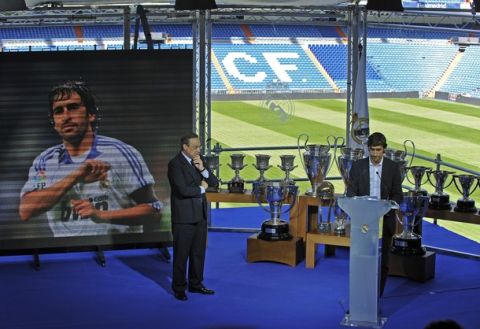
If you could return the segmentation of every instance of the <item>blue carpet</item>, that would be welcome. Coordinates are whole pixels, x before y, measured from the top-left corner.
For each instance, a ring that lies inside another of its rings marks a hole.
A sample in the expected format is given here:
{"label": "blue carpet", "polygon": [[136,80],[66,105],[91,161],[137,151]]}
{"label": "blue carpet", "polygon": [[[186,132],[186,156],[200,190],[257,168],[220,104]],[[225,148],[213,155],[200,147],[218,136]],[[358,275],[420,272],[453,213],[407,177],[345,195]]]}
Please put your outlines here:
{"label": "blue carpet", "polygon": [[[325,258],[320,250],[315,269],[307,270],[303,261],[296,267],[267,262],[246,263],[246,239],[251,234],[209,232],[205,279],[206,286],[217,291],[213,296],[190,294],[187,303],[174,300],[170,290],[171,265],[162,258],[157,250],[148,249],[109,251],[105,253],[107,265],[104,269],[97,265],[91,252],[41,255],[41,271],[33,270],[30,256],[0,257],[0,327],[10,329],[97,328],[127,329],[134,328],[255,329],[272,328],[328,329],[344,328],[339,325],[348,304],[348,249],[340,247],[334,257]],[[417,283],[404,278],[394,277],[389,278],[384,296],[380,301],[383,316],[389,317],[385,329],[420,329],[434,319],[452,318],[462,324],[465,329],[478,329],[480,325],[478,302],[480,298],[480,261],[444,255],[437,255],[436,278],[425,283]],[[213,223],[224,227],[227,221],[235,227],[259,225],[268,215],[259,209],[243,208],[238,210],[214,210]],[[448,246],[447,240],[463,239],[468,253],[478,251],[478,245],[436,226],[429,224],[424,227],[425,238],[432,232]]]}

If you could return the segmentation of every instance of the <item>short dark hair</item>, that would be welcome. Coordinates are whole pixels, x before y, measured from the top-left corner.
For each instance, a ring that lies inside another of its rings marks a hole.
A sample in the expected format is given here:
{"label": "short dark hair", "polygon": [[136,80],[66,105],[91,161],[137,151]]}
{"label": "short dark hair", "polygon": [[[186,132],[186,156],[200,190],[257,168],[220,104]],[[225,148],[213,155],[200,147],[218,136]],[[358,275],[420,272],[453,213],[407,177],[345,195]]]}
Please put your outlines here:
{"label": "short dark hair", "polygon": [[64,83],[54,86],[51,90],[48,96],[49,105],[50,107],[49,112],[49,116],[52,121],[53,115],[53,103],[57,101],[69,98],[73,92],[76,92],[80,97],[84,106],[86,107],[87,113],[92,114],[96,116],[95,122],[92,122],[92,129],[96,130],[98,123],[100,119],[99,115],[99,111],[96,105],[96,101],[90,89],[84,81],[78,80],[70,80]]}
{"label": "short dark hair", "polygon": [[193,138],[199,138],[199,137],[196,133],[192,133],[194,132],[183,135],[180,139],[180,149],[183,149],[183,145],[189,145],[189,140]]}
{"label": "short dark hair", "polygon": [[450,319],[447,319],[443,320],[438,320],[430,322],[424,329],[462,329],[461,325],[455,321]]}
{"label": "short dark hair", "polygon": [[387,146],[386,138],[382,133],[378,132],[374,132],[368,137],[368,141],[367,144],[369,148],[373,146],[383,146],[385,149]]}

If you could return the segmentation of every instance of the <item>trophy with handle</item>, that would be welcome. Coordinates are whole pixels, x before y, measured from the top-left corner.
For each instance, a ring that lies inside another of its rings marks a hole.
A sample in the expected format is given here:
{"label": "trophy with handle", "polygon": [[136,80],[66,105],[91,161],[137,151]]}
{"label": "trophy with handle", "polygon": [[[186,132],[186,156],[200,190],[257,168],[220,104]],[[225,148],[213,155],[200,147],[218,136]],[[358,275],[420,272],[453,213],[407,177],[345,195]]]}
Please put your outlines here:
{"label": "trophy with handle", "polygon": [[476,189],[479,185],[477,181],[478,176],[467,174],[463,174],[459,175],[453,175],[455,185],[457,189],[462,195],[462,197],[458,199],[455,207],[453,211],[462,212],[475,212],[478,210],[475,206],[475,201],[469,197]]}
{"label": "trophy with handle", "polygon": [[[327,144],[308,144],[309,136],[306,134],[301,134],[297,139],[297,146],[301,161],[311,185],[311,190],[307,191],[306,194],[312,196],[316,196],[318,188],[324,180],[332,164],[332,155],[329,153],[332,146],[328,137],[327,140]],[[306,139],[302,147],[300,141],[303,135]],[[335,155],[337,146],[335,142],[334,146],[334,155]],[[302,155],[301,148],[305,148],[305,151]]]}
{"label": "trophy with handle", "polygon": [[[400,168],[401,180],[402,184],[407,174],[407,167],[411,167],[415,154],[416,150],[414,142],[410,140],[406,140],[403,142],[404,150],[399,150],[388,148],[385,151],[384,156],[396,162]],[[408,151],[407,145],[410,144],[412,148],[412,153],[409,164],[406,158]]]}
{"label": "trophy with handle", "polygon": [[296,185],[294,180],[290,178],[290,172],[296,168],[299,166],[293,164],[294,163],[295,155],[280,155],[281,163],[280,165],[277,165],[281,170],[285,172],[285,178],[282,180],[287,184],[292,185]]}
{"label": "trophy with handle", "polygon": [[[270,218],[262,223],[261,231],[258,235],[259,239],[271,241],[289,240],[293,237],[289,233],[289,226],[287,221],[280,219],[281,214],[289,211],[294,206],[298,192],[298,186],[294,185],[286,184],[284,182],[266,181],[254,190],[254,195],[258,204],[266,211],[270,214]],[[291,201],[290,206],[282,211],[283,204],[290,199]],[[268,204],[268,208],[262,205],[262,195]]]}
{"label": "trophy with handle", "polygon": [[270,168],[272,167],[269,163],[270,155],[262,154],[257,154],[255,155],[256,159],[256,164],[252,165],[258,170],[260,174],[258,178],[253,182],[253,190],[255,190],[259,185],[263,184],[266,180],[264,176],[264,172]]}
{"label": "trophy with handle", "polygon": [[425,184],[428,179],[424,180],[423,182],[423,178],[428,170],[432,169],[427,167],[421,166],[413,166],[405,168],[411,173],[411,174],[413,178],[413,182],[411,182],[407,174],[407,177],[406,175],[408,181],[415,186],[413,191],[418,194],[427,195],[428,195],[428,193],[425,189],[421,188],[421,185]]}
{"label": "trophy with handle", "polygon": [[343,147],[341,150],[341,155],[337,159],[337,166],[342,178],[345,186],[344,195],[345,197],[347,192],[347,187],[349,183],[350,172],[353,162],[364,157],[364,150],[360,148]]}
{"label": "trophy with handle", "polygon": [[448,176],[454,174],[454,172],[442,170],[427,170],[427,176],[428,180],[433,187],[435,187],[435,192],[431,194],[430,199],[429,207],[433,209],[444,210],[451,209],[450,199],[448,194],[444,192],[444,189],[449,187],[452,183],[454,178],[452,175],[450,182],[448,184],[446,183]]}
{"label": "trophy with handle", "polygon": [[[216,171],[219,167],[220,166],[219,161],[219,156],[216,154],[209,154],[203,156],[204,161],[205,165],[209,170],[210,172],[215,173]],[[210,186],[205,190],[208,192],[218,192],[219,190],[219,185],[213,186],[208,185]]]}
{"label": "trophy with handle", "polygon": [[402,218],[400,219],[397,213],[397,218],[402,225],[403,229],[402,232],[393,236],[392,249],[391,248],[392,253],[405,256],[414,255],[424,255],[426,251],[421,242],[421,235],[414,232],[414,227],[419,224],[428,209],[429,201],[429,197],[414,191],[410,191],[405,194],[401,203],[400,204],[400,214]]}
{"label": "trophy with handle", "polygon": [[234,193],[244,193],[245,191],[244,184],[244,180],[239,174],[240,170],[241,170],[248,165],[247,164],[243,164],[243,160],[245,156],[244,154],[231,154],[231,164],[229,163],[227,165],[235,171],[235,176],[228,183],[228,188],[229,192]]}

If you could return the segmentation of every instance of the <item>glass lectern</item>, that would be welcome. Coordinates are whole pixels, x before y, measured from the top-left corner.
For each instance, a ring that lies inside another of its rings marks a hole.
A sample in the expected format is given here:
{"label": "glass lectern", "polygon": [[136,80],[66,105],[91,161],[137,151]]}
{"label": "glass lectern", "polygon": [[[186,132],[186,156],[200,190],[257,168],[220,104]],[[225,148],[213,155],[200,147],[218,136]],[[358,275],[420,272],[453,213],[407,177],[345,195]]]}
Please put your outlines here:
{"label": "glass lectern", "polygon": [[378,305],[379,279],[379,269],[380,255],[379,246],[380,220],[382,216],[392,209],[398,209],[398,205],[395,201],[385,200],[369,197],[339,197],[338,202],[339,206],[351,217],[350,247],[349,270],[349,309],[341,323],[341,325],[352,327],[360,327],[381,328],[386,321],[386,318],[380,317]]}

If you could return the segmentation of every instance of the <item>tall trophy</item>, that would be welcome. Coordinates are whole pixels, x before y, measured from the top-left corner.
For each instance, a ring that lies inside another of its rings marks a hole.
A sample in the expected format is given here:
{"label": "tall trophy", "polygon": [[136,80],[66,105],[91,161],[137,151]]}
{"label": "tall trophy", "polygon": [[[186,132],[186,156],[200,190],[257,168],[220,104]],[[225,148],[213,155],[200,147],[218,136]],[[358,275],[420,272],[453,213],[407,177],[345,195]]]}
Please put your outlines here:
{"label": "tall trophy", "polygon": [[444,189],[449,187],[453,181],[453,176],[448,184],[446,183],[448,176],[454,174],[454,172],[442,170],[427,170],[427,176],[428,180],[433,187],[435,188],[435,192],[431,194],[430,199],[429,208],[441,210],[447,210],[451,209],[450,199],[448,194],[444,192]]}
{"label": "tall trophy", "polygon": [[464,174],[459,175],[453,175],[454,183],[458,191],[462,194],[462,198],[458,198],[454,211],[461,212],[475,212],[478,210],[475,206],[475,201],[469,197],[475,191],[479,184],[477,182],[478,177],[474,175]]}
{"label": "tall trophy", "polygon": [[[289,211],[294,206],[298,192],[298,187],[295,185],[290,185],[283,182],[269,181],[265,181],[264,183],[254,190],[254,195],[259,205],[270,214],[270,218],[262,223],[261,231],[258,235],[259,239],[271,241],[289,240],[293,237],[289,233],[289,226],[287,221],[279,219],[281,214]],[[282,207],[285,201],[287,201],[291,199],[290,206],[282,211]],[[262,195],[268,204],[268,208],[262,205]]]}
{"label": "tall trophy", "polygon": [[335,235],[340,236],[344,236],[346,233],[346,225],[347,221],[349,218],[347,214],[339,207],[337,199],[335,197],[334,206],[334,214],[335,218],[334,223],[334,227],[333,231]]}
{"label": "tall trophy", "polygon": [[[308,144],[309,136],[305,134],[300,134],[297,140],[297,146],[301,161],[311,185],[311,190],[307,191],[306,194],[312,196],[316,196],[318,188],[324,180],[331,166],[332,155],[329,153],[331,146],[327,138],[327,145],[315,144]],[[302,136],[306,136],[306,140],[303,147],[299,144]],[[305,148],[305,152],[301,154],[301,148]],[[334,154],[336,151],[336,143],[334,146]]]}
{"label": "tall trophy", "polygon": [[264,176],[264,172],[267,170],[272,167],[269,163],[270,155],[262,154],[257,154],[255,155],[256,159],[256,164],[252,165],[258,170],[260,174],[258,178],[253,182],[253,189],[256,189],[257,186],[263,184],[266,180]]}
{"label": "tall trophy", "polygon": [[228,166],[235,171],[235,175],[232,179],[232,180],[228,182],[228,189],[230,193],[244,193],[245,191],[244,184],[244,180],[239,174],[240,170],[241,170],[248,165],[247,164],[243,164],[243,160],[245,156],[244,154],[231,154],[231,164],[229,163],[228,162]]}
{"label": "tall trophy", "polygon": [[391,249],[392,253],[403,256],[418,255],[424,255],[426,251],[421,242],[421,235],[414,232],[414,227],[419,224],[428,209],[429,197],[417,192],[411,191],[403,196],[403,200],[400,205],[400,212],[402,219],[397,216],[397,218],[402,225],[403,229],[401,233],[394,235]]}
{"label": "tall trophy", "polygon": [[[388,148],[385,151],[384,156],[392,160],[398,164],[400,168],[401,182],[403,182],[406,176],[407,172],[407,167],[409,167],[411,167],[415,154],[415,145],[413,141],[409,140],[406,140],[403,142],[404,150],[399,150]],[[410,159],[410,163],[407,166],[407,162],[406,158],[408,151],[407,144],[410,144],[412,148],[412,155]]]}
{"label": "tall trophy", "polygon": [[344,195],[345,197],[347,192],[347,187],[349,183],[349,178],[350,172],[353,162],[364,157],[364,150],[360,148],[356,148],[342,147],[341,150],[341,155],[337,159],[337,166],[339,171],[341,175],[345,186]]}
{"label": "tall trophy", "polygon": [[[328,233],[332,231],[331,221],[332,209],[335,203],[334,187],[332,183],[327,181],[323,181],[317,188],[318,209],[318,213],[317,230],[323,233]],[[324,221],[323,214],[323,208],[327,206],[327,215]]]}
{"label": "tall trophy", "polygon": [[280,165],[277,165],[281,170],[285,172],[285,178],[282,180],[287,184],[292,185],[296,185],[294,180],[290,178],[290,172],[295,169],[298,166],[294,164],[295,155],[280,155],[281,163]]}
{"label": "tall trophy", "polygon": [[412,183],[409,179],[408,175],[406,176],[408,181],[412,184],[414,184],[414,189],[413,191],[418,194],[427,195],[428,195],[428,193],[425,189],[421,188],[421,185],[425,184],[427,180],[424,181],[423,178],[428,170],[432,169],[427,167],[421,166],[410,166],[412,167],[408,167],[405,169],[409,170],[412,176],[414,181]]}
{"label": "tall trophy", "polygon": [[[209,170],[210,172],[215,173],[216,171],[219,167],[220,166],[219,161],[219,156],[216,154],[209,154],[203,156],[204,161],[205,165]],[[208,185],[210,186],[205,190],[208,192],[218,192],[219,190],[219,185],[213,186]]]}

